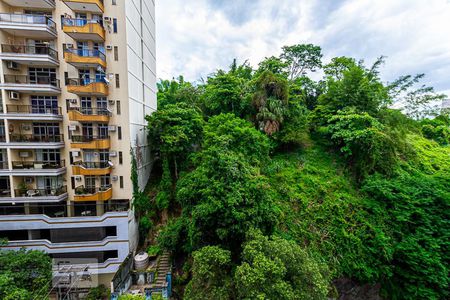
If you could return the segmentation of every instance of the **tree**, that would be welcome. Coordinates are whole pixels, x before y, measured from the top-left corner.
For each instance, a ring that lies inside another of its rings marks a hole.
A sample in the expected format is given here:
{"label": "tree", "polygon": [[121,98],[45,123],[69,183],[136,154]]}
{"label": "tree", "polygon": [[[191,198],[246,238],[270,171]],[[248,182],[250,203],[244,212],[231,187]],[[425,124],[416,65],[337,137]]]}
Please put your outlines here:
{"label": "tree", "polygon": [[288,66],[289,79],[292,80],[297,78],[306,74],[306,71],[315,71],[321,67],[321,61],[322,57],[321,48],[312,44],[299,44],[297,45],[289,46],[285,46],[282,48],[283,52],[281,55],[281,58]]}
{"label": "tree", "polygon": [[377,171],[386,174],[392,174],[397,159],[396,154],[395,143],[387,133],[385,127],[375,118],[366,113],[362,113],[358,114],[354,109],[349,109],[340,111],[334,116],[329,119],[329,124],[326,128],[332,141],[338,146],[345,157],[349,158],[351,163],[357,172],[357,177],[360,178]]}
{"label": "tree", "polygon": [[265,178],[259,174],[258,164],[268,155],[268,142],[266,137],[251,126],[251,124],[230,114],[212,117],[205,128],[205,140],[202,151],[198,155],[198,164],[196,169],[180,178],[177,185],[177,199],[181,202],[184,214],[191,219],[188,229],[188,242],[194,250],[206,245],[221,245],[231,250],[236,254],[247,230],[251,227],[259,228],[264,232],[271,232],[276,221],[276,210],[269,196]]}
{"label": "tree", "polygon": [[263,131],[268,135],[271,135],[279,131],[285,115],[288,102],[289,90],[287,81],[282,77],[274,74],[268,71],[264,71],[255,81],[255,92],[253,96],[253,104],[257,112],[256,117],[259,129]]}
{"label": "tree", "polygon": [[232,113],[238,116],[244,116],[249,111],[250,105],[250,100],[246,85],[246,80],[235,75],[237,71],[235,70],[227,73],[220,71],[212,77],[209,77],[205,88],[204,99],[204,106],[208,115],[216,115],[222,113]]}
{"label": "tree", "polygon": [[276,236],[268,237],[262,235],[260,231],[250,230],[242,254],[242,264],[237,267],[235,274],[235,282],[238,294],[240,299],[327,299],[328,289],[329,285],[327,275],[326,267],[316,261],[304,250],[294,242],[286,240]]}
{"label": "tree", "polygon": [[149,133],[152,144],[156,146],[155,150],[160,152],[161,156],[168,159],[171,163],[174,171],[175,178],[178,177],[178,163],[186,157],[200,141],[204,122],[201,114],[197,109],[190,107],[187,104],[181,103],[176,105],[170,104],[146,117],[148,124]]}
{"label": "tree", "polygon": [[434,91],[434,88],[424,85],[422,85],[415,89],[415,87],[425,75],[423,74],[418,74],[414,76],[410,75],[405,75],[400,77],[396,80],[388,85],[388,90],[392,99],[392,102],[396,103],[401,106],[405,114],[415,119],[422,119],[431,116],[439,115],[441,109],[440,105],[447,96],[443,94],[439,94]]}
{"label": "tree", "polygon": [[350,68],[354,67],[358,65],[355,60],[355,59],[347,57],[341,56],[343,57],[335,57],[331,59],[331,62],[323,67],[324,73],[328,76],[330,76],[336,80],[341,80],[344,73],[344,72],[350,70]]}
{"label": "tree", "polygon": [[266,58],[262,61],[260,62],[258,66],[257,75],[258,75],[266,71],[268,71],[274,74],[281,75],[286,78],[287,78],[289,74],[288,74],[287,70],[288,64],[281,59],[281,58],[273,56]]}
{"label": "tree", "polygon": [[43,252],[34,250],[27,251],[23,249],[18,251],[0,250],[0,298],[7,300],[26,300],[30,299],[34,296],[45,295],[51,286],[51,279],[52,275],[51,266],[51,260],[49,256]]}
{"label": "tree", "polygon": [[176,80],[161,80],[157,85],[158,91],[157,95],[158,103],[158,109],[162,109],[167,105],[172,104],[185,103],[191,107],[199,107],[199,102],[200,90],[196,87],[190,83],[184,80],[183,76],[179,76]]}
{"label": "tree", "polygon": [[195,300],[208,299],[227,300],[231,298],[232,293],[231,262],[231,252],[216,246],[206,246],[196,251],[192,254],[193,258],[192,274],[192,278],[186,287],[184,295],[184,299],[188,300],[193,299]]}

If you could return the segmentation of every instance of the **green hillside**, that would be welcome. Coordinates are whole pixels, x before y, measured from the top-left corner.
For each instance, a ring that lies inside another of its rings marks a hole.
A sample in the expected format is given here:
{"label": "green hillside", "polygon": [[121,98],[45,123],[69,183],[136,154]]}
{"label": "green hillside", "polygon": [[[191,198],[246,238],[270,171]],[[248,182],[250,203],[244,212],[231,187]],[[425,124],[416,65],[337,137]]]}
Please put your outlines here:
{"label": "green hillside", "polygon": [[[324,299],[346,293],[339,282],[344,279],[352,281],[352,287],[368,287],[386,299],[445,299],[449,297],[449,285],[450,121],[448,113],[433,105],[445,97],[418,83],[424,75],[404,76],[393,82],[385,83],[378,77],[383,57],[367,68],[364,62],[345,57],[334,58],[329,62],[323,62],[321,48],[313,45],[297,45],[283,48],[282,56],[266,58],[255,70],[247,63],[240,65],[234,61],[228,70],[219,70],[200,83],[185,82],[183,77],[170,81],[162,80],[158,86],[158,111],[147,119],[155,160],[151,183],[146,191],[135,191],[134,204],[140,221],[141,239],[153,239],[155,245],[149,248],[152,253],[161,248],[171,251],[175,268],[175,292],[185,299]],[[307,75],[317,71],[324,73],[319,81]],[[398,102],[403,103],[403,112],[391,108]]]}

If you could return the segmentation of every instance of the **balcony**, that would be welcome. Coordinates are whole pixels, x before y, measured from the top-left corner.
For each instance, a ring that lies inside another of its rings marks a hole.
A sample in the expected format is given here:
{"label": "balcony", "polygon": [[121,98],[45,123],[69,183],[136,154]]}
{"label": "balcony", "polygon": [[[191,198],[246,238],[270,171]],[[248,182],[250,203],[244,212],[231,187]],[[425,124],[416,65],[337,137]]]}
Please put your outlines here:
{"label": "balcony", "polygon": [[0,13],[0,29],[14,36],[19,37],[32,37],[36,39],[51,39],[56,38],[57,34],[56,27],[56,23],[52,19],[47,16],[43,15],[21,14],[16,14]]}
{"label": "balcony", "polygon": [[64,58],[66,62],[72,65],[77,68],[95,68],[99,66],[106,68],[106,57],[104,53],[99,50],[79,49],[68,49],[67,47],[64,51]]}
{"label": "balcony", "polygon": [[112,188],[111,186],[107,186],[99,188],[86,188],[83,186],[76,188],[75,191],[74,201],[107,201],[111,199],[112,197]]}
{"label": "balcony", "polygon": [[108,96],[108,87],[104,81],[95,80],[77,79],[67,79],[67,92],[72,93],[82,96],[88,96],[92,95],[97,96]]}
{"label": "balcony", "polygon": [[112,166],[107,162],[75,162],[73,166],[72,167],[72,171],[73,175],[81,175],[96,176],[107,175],[111,174],[112,168]]}
{"label": "balcony", "polygon": [[69,18],[63,18],[62,21],[63,27],[63,31],[71,37],[76,40],[89,40],[99,42],[105,42],[105,31],[100,21],[96,20],[77,19]]}
{"label": "balcony", "polygon": [[19,92],[26,93],[36,93],[50,95],[55,95],[61,93],[60,85],[60,81],[58,79],[48,76],[39,76],[39,77],[24,75],[4,75],[4,82],[0,86],[2,88]]}
{"label": "balcony", "polygon": [[6,104],[6,113],[0,113],[0,118],[4,119],[13,120],[34,120],[47,121],[62,120],[63,118],[61,111],[61,107],[40,106],[30,105],[20,105]]}
{"label": "balcony", "polygon": [[64,3],[70,8],[74,11],[88,12],[99,13],[103,13],[104,11],[104,7],[103,0],[63,0]]}
{"label": "balcony", "polygon": [[2,53],[0,53],[0,58],[3,60],[13,61],[17,63],[31,66],[35,65],[49,67],[54,67],[59,65],[58,56],[58,52],[50,47],[48,46],[32,46],[20,45],[2,44],[1,47]]}
{"label": "balcony", "polygon": [[105,137],[85,136],[78,136],[72,135],[71,142],[71,147],[73,148],[86,149],[94,149],[105,150],[110,148],[110,141],[109,137]]}
{"label": "balcony", "polygon": [[36,203],[43,202],[41,203],[52,202],[59,202],[68,199],[67,189],[66,185],[61,187],[59,187],[44,189],[31,188],[17,189],[14,190],[15,197],[0,197],[0,201],[3,202],[26,203]]}
{"label": "balcony", "polygon": [[76,107],[78,108],[71,107],[73,108],[69,108],[68,114],[70,122],[71,121],[86,122],[90,123],[94,122],[103,123],[108,123],[110,119],[111,115],[110,111],[104,108],[82,108]]}
{"label": "balcony", "polygon": [[[65,164],[65,160],[60,161],[56,161],[52,162],[46,161],[12,161],[12,171],[9,171],[10,174],[14,176],[45,176],[47,175],[52,176],[63,175],[66,171]],[[0,174],[3,174],[4,170],[1,170]]]}
{"label": "balcony", "polygon": [[11,6],[18,7],[23,7],[28,9],[32,8],[34,9],[53,10],[55,7],[55,0],[35,0],[31,1],[27,0],[3,0],[3,3],[4,2]]}
{"label": "balcony", "polygon": [[[34,203],[29,205],[29,211],[25,211],[25,208],[23,204],[18,204],[14,205],[10,204],[0,204],[0,224],[6,225],[2,223],[9,219],[12,220],[36,220],[36,219],[48,221],[47,224],[53,223],[58,224],[63,220],[68,223],[75,221],[86,221],[86,219],[98,219],[103,216],[107,218],[121,215],[126,217],[130,206],[129,201],[112,201],[102,203],[101,211],[98,211],[99,205],[91,202],[85,203],[78,203],[68,204],[64,202],[46,204]],[[103,222],[105,218],[101,218]]]}
{"label": "balcony", "polygon": [[29,149],[43,148],[50,149],[59,149],[64,147],[64,140],[63,135],[43,135],[21,134],[17,134],[11,133],[9,143],[4,142],[0,140],[1,144],[0,143],[0,148]]}

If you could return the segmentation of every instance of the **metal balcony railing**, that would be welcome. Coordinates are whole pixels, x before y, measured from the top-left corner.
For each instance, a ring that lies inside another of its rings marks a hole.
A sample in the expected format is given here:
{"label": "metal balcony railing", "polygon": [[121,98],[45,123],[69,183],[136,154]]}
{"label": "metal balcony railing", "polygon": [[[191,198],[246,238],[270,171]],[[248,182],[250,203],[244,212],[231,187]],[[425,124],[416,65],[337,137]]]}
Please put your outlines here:
{"label": "metal balcony railing", "polygon": [[12,165],[13,169],[59,169],[65,167],[65,160],[60,160],[62,161],[12,161]]}
{"label": "metal balcony railing", "polygon": [[104,61],[106,61],[106,57],[104,53],[102,51],[94,49],[75,49],[67,48],[63,50],[65,51],[63,52],[71,53],[81,57],[97,57]]}
{"label": "metal balcony railing", "polygon": [[25,143],[29,142],[48,143],[55,143],[62,142],[64,141],[63,136],[64,135],[41,135],[21,134],[10,134],[10,141],[13,142],[21,142]]}
{"label": "metal balcony railing", "polygon": [[60,86],[60,80],[50,76],[39,76],[17,75],[4,75],[4,82],[8,84],[20,84],[27,85],[25,84],[34,85],[50,85],[59,88]]}
{"label": "metal balcony railing", "polygon": [[14,23],[21,24],[19,23],[32,24],[42,24],[46,25],[51,29],[55,31],[56,31],[56,23],[49,17],[44,15],[22,14],[16,14],[0,13],[0,22],[10,23]]}
{"label": "metal balcony railing", "polygon": [[[35,215],[37,214],[46,216],[52,218],[61,218],[68,217],[68,211],[72,211],[73,213],[72,217],[76,217],[97,216],[97,208],[98,204],[78,204],[78,203],[66,205],[56,204],[39,204],[29,203],[29,213],[26,213],[24,206],[19,204],[13,205],[4,205],[0,206],[0,216],[10,215],[11,216]],[[103,208],[104,213],[115,212],[125,212],[129,210],[130,206],[129,202],[108,201],[104,203]],[[10,197],[10,192],[10,190],[6,190],[9,194],[9,195],[4,197]],[[2,190],[0,190],[0,197],[2,197]]]}
{"label": "metal balcony railing", "polygon": [[61,186],[63,187],[58,187],[43,189],[37,189],[33,188],[25,189],[15,189],[15,196],[18,197],[38,197],[55,196],[59,196],[64,194],[67,193],[67,186]]}
{"label": "metal balcony railing", "polygon": [[3,44],[1,45],[2,53],[13,53],[22,54],[43,55],[47,55],[55,59],[59,58],[58,57],[58,52],[50,47],[48,46],[37,46],[17,45],[7,44]]}
{"label": "metal balcony railing", "polygon": [[62,115],[62,112],[61,107],[53,107],[49,105],[48,106],[32,105],[17,105],[7,104],[6,107],[7,109],[7,113],[12,113],[33,114],[45,114],[58,115]]}
{"label": "metal balcony railing", "polygon": [[106,191],[112,188],[112,185],[105,185],[101,187],[88,187],[80,186],[75,189],[75,194],[78,195],[91,195]]}

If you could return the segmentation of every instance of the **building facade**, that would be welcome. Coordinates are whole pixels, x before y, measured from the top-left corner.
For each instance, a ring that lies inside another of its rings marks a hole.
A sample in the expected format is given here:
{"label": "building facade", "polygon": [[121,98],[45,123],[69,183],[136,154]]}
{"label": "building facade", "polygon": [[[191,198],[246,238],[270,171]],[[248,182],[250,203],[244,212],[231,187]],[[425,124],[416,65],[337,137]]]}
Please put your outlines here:
{"label": "building facade", "polygon": [[132,193],[130,150],[134,152],[137,162],[140,188],[144,188],[150,174],[151,164],[144,117],[156,110],[155,17],[154,0],[0,0],[1,83],[0,106],[0,236],[9,240],[5,248],[16,249],[23,247],[44,250],[57,260],[90,259],[97,261],[90,268],[100,275],[100,281],[107,282],[121,263],[137,247],[137,227],[130,205]]}

